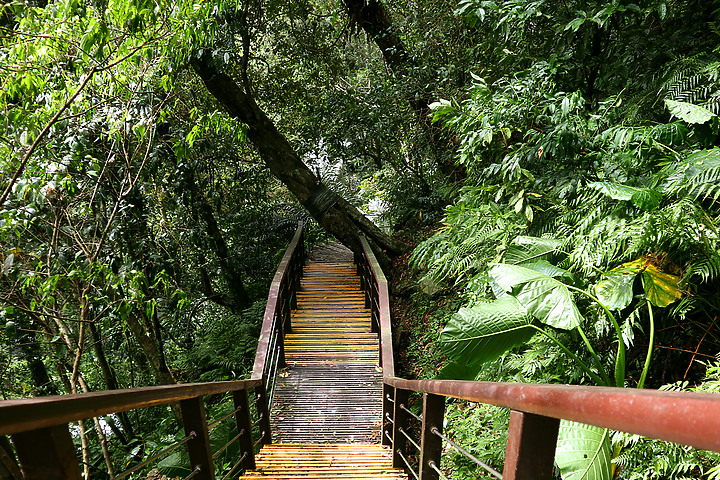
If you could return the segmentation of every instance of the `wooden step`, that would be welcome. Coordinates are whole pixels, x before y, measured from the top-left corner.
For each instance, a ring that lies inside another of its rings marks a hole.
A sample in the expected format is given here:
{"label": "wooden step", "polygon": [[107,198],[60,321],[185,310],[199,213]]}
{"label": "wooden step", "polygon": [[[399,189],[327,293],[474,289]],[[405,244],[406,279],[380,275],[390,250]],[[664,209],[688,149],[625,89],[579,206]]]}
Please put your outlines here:
{"label": "wooden step", "polygon": [[298,308],[291,312],[291,330],[284,339],[287,367],[276,380],[270,419],[274,443],[289,444],[299,443],[309,446],[313,444],[368,443],[379,442],[381,438],[382,392],[382,379],[378,368],[379,350],[377,334],[371,332],[370,309],[365,308],[364,297],[355,265],[351,263],[309,263],[305,269],[298,298]]}
{"label": "wooden step", "polygon": [[363,480],[382,479],[407,480],[407,476],[401,470],[392,467],[391,453],[389,448],[379,445],[357,445],[335,444],[314,445],[302,444],[273,444],[264,446],[256,457],[256,469],[245,473],[240,479],[265,479],[288,480],[298,479],[313,480],[346,479]]}

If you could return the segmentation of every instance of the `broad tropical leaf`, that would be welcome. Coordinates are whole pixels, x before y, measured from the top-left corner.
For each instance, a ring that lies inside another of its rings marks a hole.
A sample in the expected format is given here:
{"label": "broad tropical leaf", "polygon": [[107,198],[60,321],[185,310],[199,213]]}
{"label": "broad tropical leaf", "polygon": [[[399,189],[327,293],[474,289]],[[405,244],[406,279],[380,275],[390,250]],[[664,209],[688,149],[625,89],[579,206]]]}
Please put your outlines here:
{"label": "broad tropical leaf", "polygon": [[506,292],[510,292],[529,313],[540,321],[556,328],[567,329],[575,328],[582,322],[582,318],[566,285],[552,277],[525,267],[505,264],[492,264],[489,273],[493,280]]}
{"label": "broad tropical leaf", "polygon": [[519,265],[528,262],[543,260],[547,260],[549,255],[556,252],[562,242],[556,239],[525,236],[517,236],[508,247],[505,253],[505,262],[509,264]]}
{"label": "broad tropical leaf", "polygon": [[628,306],[631,302],[633,297],[633,285],[638,273],[638,270],[621,266],[612,270],[604,275],[603,279],[598,282],[595,287],[595,292],[598,300],[610,310],[621,310]]}
{"label": "broad tropical leaf", "polygon": [[616,200],[630,201],[639,208],[649,211],[656,209],[659,205],[662,198],[662,194],[654,189],[633,187],[626,185],[609,182],[590,182],[588,186]]}
{"label": "broad tropical leaf", "polygon": [[452,362],[441,368],[437,374],[433,377],[434,379],[457,380],[469,380],[473,381],[476,380],[482,368],[482,364],[474,364],[470,365],[456,362]]}
{"label": "broad tropical leaf", "polygon": [[678,285],[681,277],[662,272],[653,265],[649,264],[642,274],[642,282],[646,297],[654,306],[661,307],[665,307],[671,304],[681,297],[682,295]]}
{"label": "broad tropical leaf", "polygon": [[564,480],[611,480],[611,446],[608,429],[562,420],[560,426],[555,461]]}
{"label": "broad tropical leaf", "polygon": [[637,193],[640,189],[626,185],[609,182],[590,182],[588,186],[616,200],[622,200],[629,201],[635,193]]}
{"label": "broad tropical leaf", "polygon": [[444,353],[452,360],[460,364],[471,365],[478,365],[493,360],[516,345],[523,343],[530,339],[535,332],[534,328],[530,326],[533,319],[514,297],[507,295],[494,301],[467,308],[463,307],[455,314],[440,335],[439,340]]}
{"label": "broad tropical leaf", "polygon": [[647,211],[651,211],[657,209],[662,198],[662,194],[656,190],[647,188],[640,190],[632,195],[630,201],[639,208]]}
{"label": "broad tropical leaf", "polygon": [[652,260],[646,257],[642,257],[631,262],[627,262],[605,274],[603,279],[596,285],[595,290],[598,300],[610,309],[620,310],[626,307],[632,301],[632,288],[634,281],[638,274],[642,273],[642,280],[645,296],[653,306],[666,307],[682,296],[679,286],[680,277],[662,272],[656,267]]}
{"label": "broad tropical leaf", "polygon": [[576,282],[574,275],[570,272],[554,265],[549,262],[541,259],[540,261],[528,263],[524,263],[519,266],[521,266],[560,280],[564,280],[570,283]]}
{"label": "broad tropical leaf", "polygon": [[693,124],[703,124],[709,121],[716,116],[713,112],[703,107],[691,103],[675,101],[667,99],[665,99],[665,103],[672,115],[683,120],[688,123]]}

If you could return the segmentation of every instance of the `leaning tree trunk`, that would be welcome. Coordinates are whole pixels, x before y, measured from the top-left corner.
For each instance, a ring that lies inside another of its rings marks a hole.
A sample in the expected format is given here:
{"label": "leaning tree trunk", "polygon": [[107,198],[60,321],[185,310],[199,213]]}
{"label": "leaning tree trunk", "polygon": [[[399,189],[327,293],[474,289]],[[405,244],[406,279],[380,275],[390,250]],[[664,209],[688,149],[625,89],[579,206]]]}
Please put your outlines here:
{"label": "leaning tree trunk", "polygon": [[329,191],[303,162],[285,137],[245,90],[227,74],[218,70],[212,59],[206,54],[192,65],[210,92],[228,111],[230,115],[244,122],[248,126],[247,136],[257,149],[273,175],[283,182],[318,222],[341,242],[356,253],[361,251],[360,234],[364,235],[383,264],[388,265],[388,255],[401,254],[407,247],[383,232],[350,203]]}

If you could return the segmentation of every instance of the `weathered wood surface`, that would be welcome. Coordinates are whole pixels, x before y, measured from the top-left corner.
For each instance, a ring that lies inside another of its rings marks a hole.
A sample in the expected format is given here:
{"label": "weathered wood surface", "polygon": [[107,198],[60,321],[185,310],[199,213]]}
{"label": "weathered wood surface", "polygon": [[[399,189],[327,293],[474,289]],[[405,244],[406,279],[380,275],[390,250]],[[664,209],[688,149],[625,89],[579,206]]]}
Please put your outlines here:
{"label": "weathered wood surface", "polygon": [[257,457],[257,470],[245,474],[241,479],[287,479],[323,480],[338,479],[369,480],[381,479],[394,480],[407,480],[407,476],[400,470],[392,467],[389,448],[378,445],[328,445],[291,444],[287,445],[265,445]]}
{"label": "weathered wood surface", "polygon": [[370,310],[366,309],[355,265],[351,261],[331,263],[324,259],[306,266],[297,299],[298,307],[292,314],[293,332],[285,337],[286,360],[289,366],[278,376],[271,417],[273,441],[279,443],[379,443],[382,403],[382,375],[377,367],[379,351],[377,335],[371,333]]}

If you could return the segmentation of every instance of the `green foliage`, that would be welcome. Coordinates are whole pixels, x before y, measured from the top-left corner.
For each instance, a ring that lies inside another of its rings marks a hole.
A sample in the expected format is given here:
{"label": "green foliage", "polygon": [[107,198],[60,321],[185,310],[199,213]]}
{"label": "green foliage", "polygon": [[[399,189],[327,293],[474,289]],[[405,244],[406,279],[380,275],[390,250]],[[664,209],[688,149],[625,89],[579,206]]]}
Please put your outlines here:
{"label": "green foliage", "polygon": [[563,479],[576,480],[608,480],[612,479],[611,464],[611,448],[609,432],[607,429],[585,425],[563,420],[560,425],[555,462]]}
{"label": "green foliage", "polygon": [[[444,433],[472,454],[496,470],[501,471],[507,440],[507,428],[509,420],[509,410],[491,406],[459,402],[452,402],[446,408],[447,426]],[[476,464],[453,449],[443,454],[443,470],[450,471],[452,480],[487,480],[494,478],[488,473],[478,468]]]}
{"label": "green foliage", "polygon": [[514,346],[524,343],[537,332],[531,325],[533,318],[515,297],[506,295],[491,303],[480,304],[469,308],[461,308],[450,321],[440,335],[439,340],[446,355],[462,366],[459,371],[455,368],[451,371],[446,370],[440,374],[452,379],[451,373],[463,372],[461,378],[474,380],[482,364],[495,359]]}

